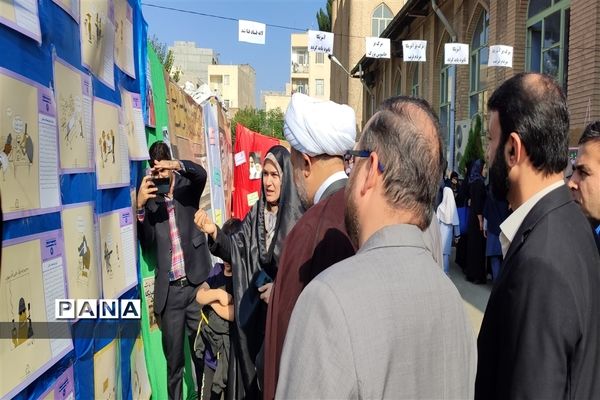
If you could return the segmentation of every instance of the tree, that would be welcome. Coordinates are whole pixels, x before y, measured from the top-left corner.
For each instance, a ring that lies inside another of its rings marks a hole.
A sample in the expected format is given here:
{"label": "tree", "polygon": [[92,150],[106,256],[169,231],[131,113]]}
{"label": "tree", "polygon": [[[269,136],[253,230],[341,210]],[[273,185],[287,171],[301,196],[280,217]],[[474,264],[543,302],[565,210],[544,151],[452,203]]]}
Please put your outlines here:
{"label": "tree", "polygon": [[149,40],[149,44],[152,46],[165,70],[166,70],[176,83],[179,81],[181,71],[177,68],[173,69],[174,56],[172,50],[168,49],[168,46],[164,43],[159,41],[158,37],[154,34]]}
{"label": "tree", "polygon": [[238,122],[249,129],[267,136],[270,136],[282,140],[286,140],[283,134],[284,114],[279,108],[267,111],[248,107],[238,111],[232,120],[231,124],[232,136],[233,141],[235,141],[235,128]]}
{"label": "tree", "polygon": [[326,8],[325,12],[322,8],[317,12],[316,16],[319,28],[320,31],[331,32],[332,30],[332,6],[333,0],[327,0]]}
{"label": "tree", "polygon": [[484,160],[484,154],[481,137],[482,133],[482,124],[480,115],[476,115],[474,122],[470,129],[467,143],[464,154],[459,163],[459,170],[466,178],[470,172],[466,170],[468,165],[473,161],[480,159]]}

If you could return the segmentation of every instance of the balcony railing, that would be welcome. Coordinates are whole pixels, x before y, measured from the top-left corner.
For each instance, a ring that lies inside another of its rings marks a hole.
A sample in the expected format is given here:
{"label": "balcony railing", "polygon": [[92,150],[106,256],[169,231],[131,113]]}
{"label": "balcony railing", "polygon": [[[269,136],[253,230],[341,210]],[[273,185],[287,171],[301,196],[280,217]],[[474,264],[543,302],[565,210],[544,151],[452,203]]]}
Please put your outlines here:
{"label": "balcony railing", "polygon": [[308,64],[304,64],[292,63],[291,73],[308,73],[309,71],[309,66]]}

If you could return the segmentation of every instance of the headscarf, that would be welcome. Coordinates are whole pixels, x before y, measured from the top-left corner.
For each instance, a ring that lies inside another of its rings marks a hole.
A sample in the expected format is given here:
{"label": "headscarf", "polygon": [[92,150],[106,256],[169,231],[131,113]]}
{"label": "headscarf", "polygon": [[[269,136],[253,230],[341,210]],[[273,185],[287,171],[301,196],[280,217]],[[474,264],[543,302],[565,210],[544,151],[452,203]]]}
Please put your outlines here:
{"label": "headscarf", "polygon": [[312,157],[319,155],[343,156],[346,151],[354,148],[356,135],[356,125],[355,114],[352,108],[346,105],[341,105],[334,102],[312,98],[301,93],[294,93],[286,112],[284,123],[284,135],[293,148]]}
{"label": "headscarf", "polygon": [[445,187],[443,190],[443,197],[441,202],[437,209],[436,214],[439,221],[447,225],[459,226],[459,219],[455,201],[453,192],[451,188]]}
{"label": "headscarf", "polygon": [[281,185],[279,203],[273,237],[269,246],[267,246],[267,233],[265,227],[265,214],[267,205],[264,185],[261,185],[261,196],[245,217],[241,229],[231,236],[231,257],[233,273],[233,284],[235,313],[234,338],[236,365],[239,369],[234,375],[243,381],[229,383],[235,398],[241,398],[253,390],[256,381],[255,360],[263,341],[267,306],[261,299],[255,283],[261,272],[266,272],[271,278],[275,279],[279,259],[285,238],[304,211],[293,181],[293,174],[289,151],[285,147],[278,145],[270,149],[265,158],[275,162],[281,177]]}
{"label": "headscarf", "polygon": [[475,181],[479,180],[483,181],[484,180],[481,174],[483,167],[483,160],[479,159],[478,159],[474,161],[470,171],[469,177],[468,179],[469,183],[473,183]]}

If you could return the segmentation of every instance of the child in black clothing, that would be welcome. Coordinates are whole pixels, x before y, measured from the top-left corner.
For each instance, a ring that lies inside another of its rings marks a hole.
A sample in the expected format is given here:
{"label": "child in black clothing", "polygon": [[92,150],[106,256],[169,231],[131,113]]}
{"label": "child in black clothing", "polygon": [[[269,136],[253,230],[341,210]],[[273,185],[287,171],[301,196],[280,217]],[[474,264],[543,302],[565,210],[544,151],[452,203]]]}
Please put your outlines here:
{"label": "child in black clothing", "polygon": [[[215,399],[220,399],[222,392],[226,391],[229,356],[229,323],[233,321],[235,315],[233,302],[232,269],[228,263],[216,263],[207,280],[200,286],[196,295],[196,300],[202,307],[200,321],[194,347],[197,357],[204,360],[204,381],[202,387],[202,400]],[[242,221],[238,219],[229,219],[222,227],[223,233],[230,235],[236,232],[242,226]]]}

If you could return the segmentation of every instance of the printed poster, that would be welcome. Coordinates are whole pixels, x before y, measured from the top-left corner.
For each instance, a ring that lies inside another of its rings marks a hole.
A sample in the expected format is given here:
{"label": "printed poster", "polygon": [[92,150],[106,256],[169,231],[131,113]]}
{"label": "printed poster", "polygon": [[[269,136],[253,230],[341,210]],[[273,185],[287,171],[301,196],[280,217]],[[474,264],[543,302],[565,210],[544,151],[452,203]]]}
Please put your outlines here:
{"label": "printed poster", "polygon": [[[58,148],[56,134],[56,119],[54,97],[49,89],[5,69],[0,68],[0,191],[2,195],[2,207],[5,220],[20,218],[25,216],[57,211],[60,204],[60,195],[58,175]],[[18,92],[18,96],[12,95]]]}
{"label": "printed poster", "polygon": [[97,262],[98,258],[96,234],[96,226],[94,222],[94,212],[92,203],[82,203],[73,205],[64,206],[61,216],[65,245],[65,254],[68,283],[68,297],[74,299],[93,299],[100,298],[98,268]]}
{"label": "printed poster", "polygon": [[42,41],[41,35],[37,0],[0,0],[0,23],[1,23],[41,43]]}
{"label": "printed poster", "polygon": [[94,382],[94,399],[116,399],[117,392],[116,389],[117,384],[116,373],[121,370],[117,364],[117,339],[114,339],[108,344],[94,355],[93,360]]}
{"label": "printed poster", "polygon": [[69,329],[67,325],[47,325],[46,322],[56,321],[54,317],[55,299],[67,298],[63,254],[63,240],[59,230],[36,235],[5,241],[3,245],[2,260],[2,269],[0,273],[0,316],[2,335],[7,340],[0,340],[0,398],[11,398],[45,371],[72,349]]}
{"label": "printed poster", "polygon": [[138,336],[135,342],[130,359],[131,371],[131,380],[132,398],[138,400],[148,400],[151,396],[151,389],[147,371],[142,338]]}
{"label": "printed poster", "polygon": [[156,127],[156,122],[154,102],[153,94],[152,77],[149,58],[147,56],[146,61],[146,116],[147,120],[145,121],[147,126],[154,128]]}
{"label": "printed poster", "polygon": [[134,93],[123,89],[121,91],[122,106],[123,124],[127,138],[129,159],[134,160],[148,160],[149,156],[145,130],[145,125],[143,119],[141,97],[138,93]]}
{"label": "printed poster", "polygon": [[80,16],[80,35],[82,59],[82,64],[88,68],[97,78],[113,90],[115,89],[114,80],[114,52],[115,40],[114,13],[113,2],[108,0],[86,0],[81,3]]}
{"label": "printed poster", "polygon": [[134,230],[133,225],[135,216],[133,214],[131,208],[125,208],[107,213],[101,215],[99,219],[100,239],[100,249],[102,285],[103,298],[117,298],[132,287],[137,284],[136,241],[134,235]]}
{"label": "printed poster", "polygon": [[80,11],[80,0],[52,0],[69,14],[77,23],[79,23]]}
{"label": "printed poster", "polygon": [[128,186],[130,178],[129,165],[129,158],[127,141],[123,136],[123,127],[120,123],[119,112],[118,106],[114,104],[95,97],[94,102],[94,126],[95,134],[94,138],[95,158],[97,185],[101,189]]}
{"label": "printed poster", "polygon": [[48,389],[41,397],[42,400],[75,400],[74,379],[73,367],[71,365],[66,371],[62,373],[56,381]]}
{"label": "printed poster", "polygon": [[115,20],[115,26],[116,30],[115,35],[114,58],[117,65],[121,70],[134,79],[136,78],[134,60],[133,31],[133,16],[132,9],[126,0],[118,0],[114,2]]}
{"label": "printed poster", "polygon": [[158,326],[154,309],[154,293],[155,277],[151,276],[143,279],[143,287],[148,316],[149,326],[151,331],[158,329]]}
{"label": "printed poster", "polygon": [[60,167],[64,173],[91,172],[93,168],[92,143],[93,139],[92,128],[92,82],[90,76],[81,72],[60,59],[55,57],[54,64],[54,81],[55,97],[57,105],[59,139],[60,157]]}

